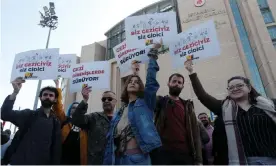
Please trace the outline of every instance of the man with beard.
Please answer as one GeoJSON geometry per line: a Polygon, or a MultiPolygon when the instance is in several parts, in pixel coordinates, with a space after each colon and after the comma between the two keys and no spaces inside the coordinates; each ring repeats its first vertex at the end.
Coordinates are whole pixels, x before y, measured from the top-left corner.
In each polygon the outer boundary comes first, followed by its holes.
{"type": "Polygon", "coordinates": [[[61,136],[60,123],[56,118],[51,108],[54,103],[55,103],[58,96],[58,92],[56,88],[52,87],[46,87],[41,90],[39,95],[41,103],[41,107],[35,111],[29,109],[21,110],[22,111],[13,110],[13,106],[16,98],[22,86],[25,81],[21,76],[12,82],[13,89],[13,93],[6,98],[1,108],[2,120],[9,121],[19,127],[19,129],[15,135],[13,140],[11,144],[7,150],[3,159],[5,164],[16,165],[55,165],[60,164],[61,150],[61,136]]]}
{"type": "Polygon", "coordinates": [[[91,87],[84,87],[82,91],[83,100],[81,102],[77,107],[72,117],[72,123],[75,125],[88,132],[88,143],[87,164],[90,165],[101,165],[103,164],[103,160],[105,148],[106,140],[106,135],[109,129],[109,125],[111,120],[113,116],[113,112],[117,101],[115,93],[111,91],[107,91],[102,94],[102,98],[101,99],[103,108],[103,112],[95,112],[88,114],[86,114],[88,106],[89,93],[91,92],[91,87]]]}
{"type": "Polygon", "coordinates": [[[214,128],[213,127],[210,123],[210,121],[207,114],[205,112],[198,114],[198,118],[202,123],[207,131],[208,135],[210,139],[210,141],[206,144],[204,146],[204,150],[205,154],[203,154],[203,158],[206,158],[208,163],[205,164],[208,165],[206,164],[211,165],[213,164],[212,146],[212,136],[214,128]]]}
{"type": "Polygon", "coordinates": [[[175,73],[169,77],[168,83],[169,91],[169,95],[163,97],[159,96],[157,100],[155,112],[155,121],[156,127],[160,135],[163,144],[162,148],[155,150],[152,154],[152,158],[153,164],[162,165],[185,165],[202,164],[202,151],[201,142],[199,128],[197,119],[194,110],[193,102],[189,100],[184,100],[179,97],[181,92],[184,87],[184,78],[181,74],[175,73]]]}

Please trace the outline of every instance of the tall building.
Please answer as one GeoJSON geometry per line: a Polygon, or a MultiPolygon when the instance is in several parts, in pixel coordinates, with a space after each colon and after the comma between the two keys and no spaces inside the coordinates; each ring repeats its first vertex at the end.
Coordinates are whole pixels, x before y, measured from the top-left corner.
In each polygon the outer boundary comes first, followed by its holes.
{"type": "MultiPolygon", "coordinates": [[[[182,32],[191,27],[211,19],[215,21],[219,41],[221,49],[221,55],[197,62],[195,66],[195,70],[207,92],[219,99],[225,98],[227,94],[227,81],[230,77],[238,75],[248,77],[256,89],[261,93],[269,97],[276,97],[276,24],[275,20],[276,16],[276,0],[163,0],[148,6],[134,13],[131,16],[171,11],[175,11],[177,15],[178,32],[182,32]]],[[[99,61],[105,60],[111,62],[111,74],[110,89],[116,93],[119,100],[126,77],[120,77],[120,72],[115,60],[112,48],[123,41],[125,38],[124,19],[112,27],[105,34],[108,39],[88,45],[82,47],[80,62],[99,61]]],[[[209,112],[197,99],[191,87],[188,75],[184,68],[175,70],[172,69],[170,56],[167,48],[163,48],[160,53],[158,62],[160,66],[160,70],[157,78],[160,84],[158,95],[164,95],[168,94],[168,89],[167,84],[169,76],[173,73],[177,72],[185,75],[185,87],[180,96],[185,99],[190,98],[194,100],[196,112],[209,112]]],[[[100,100],[102,91],[93,91],[90,98],[88,112],[102,111],[101,101],[100,100]]],[[[80,102],[82,96],[78,94],[74,97],[67,94],[64,99],[67,106],[67,101],[73,98],[80,102]]],[[[142,65],[140,75],[145,82],[146,65],[142,65]]]]}

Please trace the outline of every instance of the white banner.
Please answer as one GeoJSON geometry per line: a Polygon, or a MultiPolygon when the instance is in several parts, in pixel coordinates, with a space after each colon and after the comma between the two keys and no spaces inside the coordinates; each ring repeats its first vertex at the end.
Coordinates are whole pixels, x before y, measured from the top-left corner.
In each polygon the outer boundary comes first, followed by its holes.
{"type": "Polygon", "coordinates": [[[187,59],[200,60],[205,59],[209,57],[216,56],[220,54],[220,45],[218,41],[215,25],[213,20],[211,20],[193,27],[186,31],[179,34],[175,41],[171,44],[170,45],[170,53],[173,59],[173,66],[174,68],[183,67],[184,63],[187,59]]]}
{"type": "Polygon", "coordinates": [[[129,71],[131,70],[131,62],[135,60],[140,61],[142,62],[140,63],[146,63],[149,61],[149,57],[147,55],[150,49],[151,48],[138,49],[136,48],[132,49],[128,49],[128,48],[125,41],[124,41],[113,48],[115,58],[120,69],[121,77],[129,71]]]}
{"type": "Polygon", "coordinates": [[[35,80],[37,80],[56,79],[58,75],[58,63],[59,49],[55,48],[51,49],[45,49],[33,50],[16,54],[14,61],[13,68],[12,67],[11,81],[18,77],[23,77],[24,79],[35,80]]]}
{"type": "Polygon", "coordinates": [[[163,12],[165,13],[150,14],[138,16],[134,16],[126,18],[125,21],[125,30],[127,47],[130,48],[143,48],[154,43],[160,42],[160,41],[162,37],[164,45],[169,45],[170,43],[174,41],[174,40],[177,35],[177,29],[176,16],[175,12],[163,12]]]}
{"type": "Polygon", "coordinates": [[[82,87],[85,86],[92,86],[92,90],[99,89],[110,89],[110,79],[111,75],[110,74],[111,70],[110,63],[107,61],[94,61],[96,62],[86,63],[76,64],[72,69],[71,77],[70,82],[70,91],[71,93],[76,92],[81,92],[82,87]]]}
{"type": "Polygon", "coordinates": [[[72,66],[76,64],[76,55],[74,54],[62,54],[59,56],[58,65],[58,75],[63,78],[71,78],[71,76],[72,66]]]}

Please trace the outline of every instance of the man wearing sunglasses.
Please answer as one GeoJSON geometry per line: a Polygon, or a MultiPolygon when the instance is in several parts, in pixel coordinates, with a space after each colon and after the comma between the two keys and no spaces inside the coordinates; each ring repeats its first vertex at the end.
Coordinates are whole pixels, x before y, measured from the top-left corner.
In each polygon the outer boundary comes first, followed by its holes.
{"type": "Polygon", "coordinates": [[[101,98],[103,110],[102,112],[95,112],[88,114],[86,114],[88,106],[89,93],[91,92],[91,87],[84,86],[82,90],[82,93],[83,99],[81,102],[77,107],[74,113],[73,112],[72,123],[82,129],[83,129],[87,130],[88,136],[88,153],[87,164],[90,165],[102,165],[106,141],[106,135],[109,129],[109,124],[113,116],[113,112],[117,101],[115,93],[111,91],[107,91],[102,94],[102,98],[101,98]]]}
{"type": "MultiPolygon", "coordinates": [[[[61,148],[61,135],[60,124],[51,108],[56,101],[58,96],[58,90],[54,87],[46,87],[41,90],[39,95],[41,103],[41,107],[35,111],[28,109],[23,110],[19,111],[13,110],[13,107],[16,97],[25,81],[23,78],[19,77],[12,82],[13,89],[13,93],[6,98],[1,108],[1,118],[5,121],[9,121],[19,127],[19,129],[15,135],[13,140],[11,144],[5,153],[3,161],[6,162],[3,164],[18,165],[56,165],[60,164],[61,148]]],[[[29,101],[27,98],[25,101],[29,101]]]]}

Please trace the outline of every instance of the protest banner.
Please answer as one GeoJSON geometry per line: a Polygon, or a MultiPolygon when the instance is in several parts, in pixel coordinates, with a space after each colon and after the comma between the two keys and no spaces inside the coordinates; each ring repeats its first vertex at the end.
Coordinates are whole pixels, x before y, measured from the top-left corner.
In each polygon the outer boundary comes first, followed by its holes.
{"type": "Polygon", "coordinates": [[[58,75],[58,63],[59,49],[55,48],[51,49],[45,49],[33,50],[25,52],[20,53],[16,55],[14,61],[11,76],[11,81],[18,77],[23,77],[24,79],[33,80],[41,80],[52,79],[56,79],[58,75]]]}
{"type": "Polygon", "coordinates": [[[131,62],[135,60],[139,61],[142,63],[146,63],[149,61],[149,57],[147,55],[150,49],[151,48],[137,49],[138,48],[128,49],[128,48],[126,44],[126,41],[123,41],[123,42],[119,44],[113,48],[114,54],[118,65],[120,69],[121,76],[125,76],[123,74],[127,73],[130,69],[131,71],[131,62]]]}
{"type": "Polygon", "coordinates": [[[170,43],[174,41],[174,39],[177,35],[177,29],[176,16],[175,12],[163,12],[165,13],[150,14],[138,16],[134,16],[126,18],[125,21],[125,30],[127,47],[130,48],[144,48],[144,47],[158,42],[162,39],[165,45],[169,45],[170,43]]]}
{"type": "Polygon", "coordinates": [[[64,78],[70,78],[71,76],[71,67],[76,64],[76,55],[74,54],[62,54],[59,56],[58,63],[58,76],[64,78]]]}
{"type": "Polygon", "coordinates": [[[81,92],[82,87],[87,86],[91,86],[93,90],[98,89],[110,89],[110,74],[111,70],[110,63],[107,61],[96,61],[94,62],[77,64],[73,66],[71,74],[70,85],[70,91],[71,93],[76,92],[81,92]]]}
{"type": "Polygon", "coordinates": [[[172,58],[173,66],[174,68],[183,67],[184,62],[189,59],[194,60],[200,60],[205,59],[209,57],[216,56],[220,54],[220,46],[218,41],[217,36],[215,25],[213,20],[211,20],[204,23],[198,25],[191,28],[186,31],[179,34],[178,35],[175,41],[169,47],[172,58]]]}

